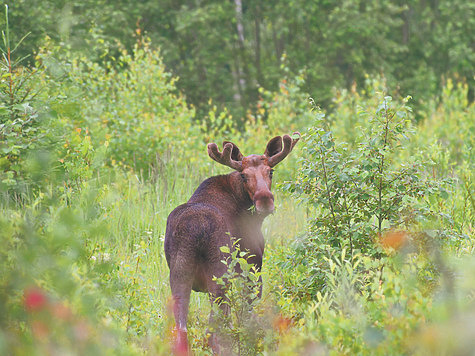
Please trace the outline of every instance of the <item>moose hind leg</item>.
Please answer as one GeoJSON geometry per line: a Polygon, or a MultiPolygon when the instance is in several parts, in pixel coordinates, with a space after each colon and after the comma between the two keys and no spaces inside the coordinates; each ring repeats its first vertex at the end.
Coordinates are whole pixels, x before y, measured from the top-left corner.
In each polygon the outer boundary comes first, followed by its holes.
{"type": "Polygon", "coordinates": [[[175,355],[185,355],[189,354],[189,349],[187,337],[187,321],[190,298],[193,280],[192,268],[183,268],[184,266],[179,264],[175,264],[175,268],[171,268],[170,273],[170,282],[173,300],[173,309],[176,325],[177,333],[174,348],[175,355]]]}

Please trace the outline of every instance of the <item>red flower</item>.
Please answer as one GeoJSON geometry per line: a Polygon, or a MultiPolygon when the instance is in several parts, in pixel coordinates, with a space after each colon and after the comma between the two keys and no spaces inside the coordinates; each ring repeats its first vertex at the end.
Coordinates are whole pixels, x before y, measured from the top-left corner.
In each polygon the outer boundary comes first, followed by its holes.
{"type": "Polygon", "coordinates": [[[31,287],[24,290],[24,303],[25,309],[29,312],[37,311],[41,310],[46,307],[48,302],[47,297],[44,292],[40,289],[36,287],[31,287]]]}

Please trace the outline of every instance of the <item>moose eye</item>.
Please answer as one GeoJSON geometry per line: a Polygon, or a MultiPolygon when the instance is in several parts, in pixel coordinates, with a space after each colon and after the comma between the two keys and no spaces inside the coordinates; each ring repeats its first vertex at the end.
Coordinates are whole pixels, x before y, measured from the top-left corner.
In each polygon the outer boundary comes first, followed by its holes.
{"type": "Polygon", "coordinates": [[[246,182],[247,180],[246,175],[242,173],[240,175],[243,181],[246,182]]]}
{"type": "Polygon", "coordinates": [[[271,178],[272,178],[274,171],[275,170],[271,169],[269,174],[271,178]]]}

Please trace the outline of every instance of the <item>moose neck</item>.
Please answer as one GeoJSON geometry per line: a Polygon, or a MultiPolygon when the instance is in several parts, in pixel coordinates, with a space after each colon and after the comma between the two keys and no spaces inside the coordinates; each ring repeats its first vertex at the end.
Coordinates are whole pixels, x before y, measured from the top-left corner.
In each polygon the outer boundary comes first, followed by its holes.
{"type": "Polygon", "coordinates": [[[216,176],[206,179],[198,188],[188,202],[189,203],[203,203],[215,206],[217,208],[222,212],[227,212],[233,216],[245,214],[251,215],[257,219],[262,221],[265,216],[251,213],[253,202],[244,188],[239,172],[234,172],[229,174],[216,176]]]}
{"type": "Polygon", "coordinates": [[[206,179],[198,188],[188,202],[188,204],[203,204],[214,207],[225,219],[228,231],[232,237],[240,240],[239,245],[244,249],[249,251],[254,256],[249,261],[254,264],[260,269],[262,262],[262,257],[264,249],[264,238],[261,231],[261,227],[266,214],[260,214],[251,209],[254,203],[245,189],[239,172],[234,172],[227,175],[216,176],[206,179]]]}

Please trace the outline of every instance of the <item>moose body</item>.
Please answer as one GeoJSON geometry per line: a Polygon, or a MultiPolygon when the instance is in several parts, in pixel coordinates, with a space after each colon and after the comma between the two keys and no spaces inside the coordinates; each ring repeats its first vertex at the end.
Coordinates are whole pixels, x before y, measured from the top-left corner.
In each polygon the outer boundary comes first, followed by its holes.
{"type": "MultiPolygon", "coordinates": [[[[237,146],[230,142],[223,142],[223,151],[220,153],[215,143],[208,144],[208,153],[211,158],[236,170],[232,173],[209,178],[202,182],[187,203],[180,205],[171,212],[168,218],[165,239],[165,253],[170,272],[170,282],[173,299],[177,334],[175,349],[177,353],[186,354],[188,349],[186,328],[189,302],[191,290],[210,293],[211,301],[224,295],[222,288],[212,278],[221,276],[227,271],[227,266],[221,262],[226,259],[226,254],[220,250],[223,245],[232,249],[232,239],[238,239],[240,248],[249,251],[250,255],[248,262],[256,266],[257,271],[261,269],[264,250],[264,238],[261,231],[261,226],[264,218],[274,211],[274,198],[271,192],[272,168],[289,154],[298,140],[287,135],[283,137],[277,136],[270,140],[263,155],[252,155],[244,157],[237,146]]],[[[219,347],[211,342],[214,351],[219,347]]]]}

